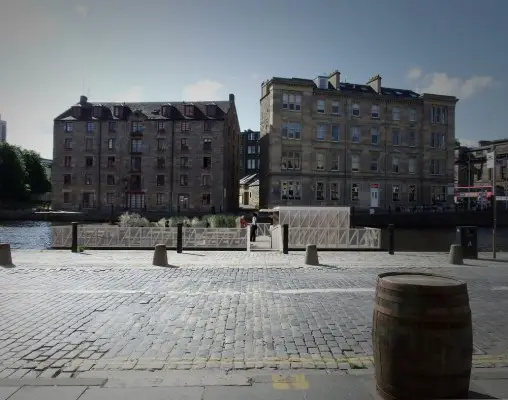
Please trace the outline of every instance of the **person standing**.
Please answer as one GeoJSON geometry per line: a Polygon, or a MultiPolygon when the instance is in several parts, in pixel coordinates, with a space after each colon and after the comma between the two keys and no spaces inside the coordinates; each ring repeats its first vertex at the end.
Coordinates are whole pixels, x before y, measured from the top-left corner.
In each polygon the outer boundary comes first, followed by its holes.
{"type": "Polygon", "coordinates": [[[246,228],[247,226],[247,221],[246,221],[244,216],[242,215],[240,218],[240,227],[242,228],[246,228]]]}
{"type": "Polygon", "coordinates": [[[251,242],[255,242],[256,241],[257,225],[257,214],[255,213],[253,213],[251,225],[251,239],[250,237],[251,242]]]}

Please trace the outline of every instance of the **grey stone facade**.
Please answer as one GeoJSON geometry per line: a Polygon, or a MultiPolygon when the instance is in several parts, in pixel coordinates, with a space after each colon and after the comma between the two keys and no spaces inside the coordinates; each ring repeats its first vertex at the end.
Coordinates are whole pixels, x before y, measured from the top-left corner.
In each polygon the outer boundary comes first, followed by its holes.
{"type": "Polygon", "coordinates": [[[176,103],[172,102],[128,103],[119,104],[107,103],[91,103],[82,95],[81,100],[54,120],[54,155],[52,173],[53,194],[52,203],[54,209],[91,209],[106,210],[112,207],[130,210],[138,210],[199,213],[218,211],[235,211],[238,206],[239,125],[233,94],[228,101],[176,103]]]}
{"type": "Polygon", "coordinates": [[[247,130],[240,133],[240,178],[258,173],[260,169],[260,132],[258,131],[247,130]]]}
{"type": "Polygon", "coordinates": [[[340,82],[340,73],[336,71],[326,77],[319,77],[315,80],[275,78],[262,83],[261,110],[261,158],[260,197],[261,207],[271,207],[279,205],[350,205],[367,208],[374,204],[371,197],[377,192],[377,206],[381,208],[394,207],[411,207],[439,202],[453,202],[453,195],[450,191],[454,182],[455,106],[458,100],[454,97],[425,94],[421,95],[410,90],[381,87],[381,76],[373,77],[365,86],[340,82]]]}

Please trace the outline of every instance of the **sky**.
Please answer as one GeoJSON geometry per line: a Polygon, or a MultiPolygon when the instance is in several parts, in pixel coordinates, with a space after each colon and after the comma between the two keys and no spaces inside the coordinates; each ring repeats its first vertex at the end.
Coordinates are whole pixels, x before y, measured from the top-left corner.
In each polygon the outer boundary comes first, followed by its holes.
{"type": "Polygon", "coordinates": [[[8,124],[8,142],[40,152],[43,157],[52,158],[52,137],[53,119],[79,100],[81,94],[87,95],[92,102],[121,101],[155,101],[228,100],[228,94],[234,92],[241,129],[259,130],[259,102],[262,82],[274,76],[310,78],[338,69],[348,82],[366,83],[369,77],[379,73],[384,86],[412,89],[416,91],[455,95],[460,99],[456,112],[456,136],[467,145],[485,139],[507,138],[504,101],[508,78],[507,24],[508,0],[428,0],[424,1],[380,0],[212,0],[2,0],[0,7],[0,115],[8,124]]]}

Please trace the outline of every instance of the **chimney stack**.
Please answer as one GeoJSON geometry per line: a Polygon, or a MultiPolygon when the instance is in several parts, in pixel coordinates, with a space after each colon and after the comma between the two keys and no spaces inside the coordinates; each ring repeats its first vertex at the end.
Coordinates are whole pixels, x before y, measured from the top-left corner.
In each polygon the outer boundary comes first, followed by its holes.
{"type": "Polygon", "coordinates": [[[81,94],[79,103],[82,105],[86,104],[88,102],[88,98],[86,96],[82,95],[81,94]]]}
{"type": "Polygon", "coordinates": [[[381,76],[378,74],[369,79],[367,83],[367,85],[369,85],[379,94],[381,94],[381,76]]]}
{"type": "Polygon", "coordinates": [[[340,90],[340,72],[337,70],[334,71],[328,76],[328,80],[331,84],[336,90],[340,90]]]}

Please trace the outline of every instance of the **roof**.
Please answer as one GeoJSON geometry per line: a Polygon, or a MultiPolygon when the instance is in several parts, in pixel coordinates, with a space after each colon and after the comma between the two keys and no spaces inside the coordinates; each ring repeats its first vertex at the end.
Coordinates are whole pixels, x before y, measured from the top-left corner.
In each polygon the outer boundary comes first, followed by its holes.
{"type": "Polygon", "coordinates": [[[126,119],[131,115],[136,113],[145,119],[154,120],[223,120],[231,106],[230,101],[210,101],[188,102],[128,102],[124,103],[104,102],[88,102],[87,99],[85,103],[79,102],[77,103],[55,118],[55,120],[71,121],[80,119],[84,120],[95,119],[105,120],[126,119]],[[115,117],[113,113],[115,106],[121,106],[125,107],[125,115],[121,118],[115,117]],[[184,105],[194,105],[194,117],[186,117],[184,114],[184,105]],[[80,107],[86,112],[80,118],[76,118],[72,112],[72,107],[80,107]],[[207,116],[206,109],[206,105],[216,105],[217,107],[215,116],[207,116]],[[168,117],[161,115],[161,108],[164,106],[170,106],[170,113],[168,117]],[[99,118],[93,116],[93,107],[101,107],[102,112],[99,118]]]}
{"type": "MultiPolygon", "coordinates": [[[[256,179],[257,179],[258,175],[257,173],[255,174],[248,175],[240,179],[240,185],[248,185],[252,184],[253,180],[256,179]]],[[[258,183],[259,185],[259,180],[258,183]]]]}

